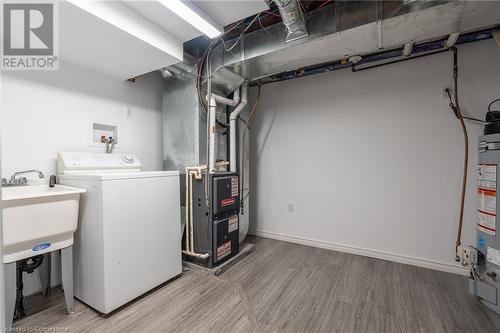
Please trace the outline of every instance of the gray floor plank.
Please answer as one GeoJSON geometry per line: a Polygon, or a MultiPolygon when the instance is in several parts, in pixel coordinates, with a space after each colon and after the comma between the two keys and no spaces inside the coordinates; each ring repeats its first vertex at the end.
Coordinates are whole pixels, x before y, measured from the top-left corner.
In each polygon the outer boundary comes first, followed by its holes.
{"type": "Polygon", "coordinates": [[[27,312],[33,315],[16,322],[15,326],[20,329],[30,327],[53,327],[66,328],[72,332],[279,332],[500,332],[500,315],[491,312],[469,295],[466,277],[380,260],[252,236],[249,241],[256,244],[255,250],[228,271],[217,277],[202,271],[187,271],[179,278],[142,297],[111,315],[104,318],[77,300],[74,315],[66,315],[62,293],[56,290],[47,301],[36,295],[26,300],[27,312]]]}

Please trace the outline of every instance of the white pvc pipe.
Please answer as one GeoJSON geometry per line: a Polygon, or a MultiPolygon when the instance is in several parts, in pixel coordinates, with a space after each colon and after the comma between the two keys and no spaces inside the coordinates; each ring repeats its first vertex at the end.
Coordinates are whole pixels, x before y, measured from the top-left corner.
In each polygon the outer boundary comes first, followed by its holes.
{"type": "Polygon", "coordinates": [[[460,33],[459,32],[455,32],[450,34],[446,42],[446,48],[450,48],[454,46],[458,39],[460,35],[460,33]]]}
{"type": "Polygon", "coordinates": [[[215,100],[218,103],[234,107],[237,106],[240,100],[240,97],[239,88],[234,91],[233,99],[229,99],[216,94],[212,93],[212,96],[215,100]]]}
{"type": "Polygon", "coordinates": [[[206,166],[201,166],[197,167],[186,167],[186,214],[185,237],[185,248],[182,252],[187,255],[200,258],[205,259],[209,257],[209,253],[196,253],[194,248],[193,221],[193,200],[192,185],[193,177],[199,180],[203,179],[202,178],[202,170],[206,168],[206,166]]]}
{"type": "Polygon", "coordinates": [[[403,56],[405,57],[409,57],[412,53],[413,47],[416,41],[415,39],[404,44],[403,49],[403,56]]]}
{"type": "Polygon", "coordinates": [[[215,170],[215,160],[216,128],[216,104],[215,99],[211,96],[209,106],[209,117],[210,121],[209,126],[210,133],[209,134],[209,159],[208,163],[209,167],[209,172],[214,174],[215,170]]]}
{"type": "Polygon", "coordinates": [[[237,172],[237,163],[236,165],[237,158],[236,154],[237,142],[237,134],[236,136],[237,123],[236,122],[239,115],[243,110],[246,106],[248,102],[247,97],[247,87],[244,83],[241,87],[241,101],[235,109],[231,112],[230,117],[230,156],[229,160],[230,164],[230,172],[237,172]]]}
{"type": "Polygon", "coordinates": [[[492,31],[492,34],[499,48],[500,48],[500,29],[496,29],[492,31]]]}

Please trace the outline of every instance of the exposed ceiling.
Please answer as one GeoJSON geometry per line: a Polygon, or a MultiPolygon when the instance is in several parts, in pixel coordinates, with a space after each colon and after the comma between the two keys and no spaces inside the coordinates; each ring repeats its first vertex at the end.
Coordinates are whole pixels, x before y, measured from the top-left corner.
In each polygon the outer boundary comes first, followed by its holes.
{"type": "MultiPolygon", "coordinates": [[[[173,13],[157,1],[142,1],[138,0],[128,1],[110,1],[102,0],[94,3],[101,3],[111,14],[114,20],[108,20],[105,15],[96,15],[95,11],[64,1],[60,2],[59,11],[60,28],[59,33],[59,45],[61,61],[74,64],[81,67],[121,79],[129,79],[182,61],[183,43],[203,34],[173,13]],[[140,31],[139,35],[133,32],[140,31]]],[[[268,8],[264,0],[242,0],[206,1],[193,1],[192,5],[196,5],[214,21],[223,26],[255,14],[268,8]]]]}
{"type": "Polygon", "coordinates": [[[263,11],[269,8],[264,0],[194,0],[193,2],[204,11],[213,19],[223,26],[225,26],[229,24],[263,11]]]}
{"type": "Polygon", "coordinates": [[[61,2],[59,6],[59,56],[61,61],[79,66],[83,68],[125,80],[154,70],[166,64],[176,64],[182,56],[182,45],[180,40],[174,40],[171,44],[177,50],[166,51],[152,45],[91,14],[68,2],[61,2]]]}
{"type": "Polygon", "coordinates": [[[164,30],[169,32],[173,35],[182,40],[183,42],[199,36],[201,35],[201,33],[182,19],[173,13],[157,1],[145,1],[136,0],[132,1],[122,1],[123,4],[158,26],[164,30]]]}
{"type": "Polygon", "coordinates": [[[363,56],[389,50],[401,49],[405,43],[412,41],[420,43],[447,37],[453,33],[464,33],[500,27],[500,1],[422,1],[410,6],[397,1],[384,1],[381,8],[377,7],[375,2],[359,1],[344,2],[341,7],[323,8],[311,13],[308,17],[309,36],[290,43],[285,43],[285,32],[281,23],[272,25],[246,34],[241,38],[235,37],[225,43],[232,45],[238,41],[232,52],[224,52],[223,46],[217,46],[211,53],[211,68],[216,72],[213,76],[213,81],[225,77],[226,70],[231,70],[248,79],[254,80],[283,72],[296,70],[309,66],[345,59],[354,55],[363,56]],[[378,20],[379,13],[384,13],[382,18],[378,20]],[[224,69],[220,74],[216,71],[220,68],[224,69]]]}

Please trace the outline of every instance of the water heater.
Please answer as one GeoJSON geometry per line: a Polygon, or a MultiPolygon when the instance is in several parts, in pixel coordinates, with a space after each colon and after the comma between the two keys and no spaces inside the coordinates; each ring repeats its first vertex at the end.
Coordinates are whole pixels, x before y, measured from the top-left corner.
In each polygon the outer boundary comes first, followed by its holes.
{"type": "MultiPolygon", "coordinates": [[[[479,138],[479,157],[477,177],[478,177],[477,190],[477,217],[476,226],[477,230],[476,243],[476,247],[471,251],[467,250],[461,257],[467,257],[475,268],[471,270],[470,287],[471,294],[476,295],[480,301],[495,312],[500,313],[500,238],[497,232],[497,211],[500,206],[499,197],[497,194],[498,180],[498,167],[500,164],[500,133],[494,133],[485,135],[479,138]]],[[[485,133],[492,133],[486,126],[485,133]]]]}

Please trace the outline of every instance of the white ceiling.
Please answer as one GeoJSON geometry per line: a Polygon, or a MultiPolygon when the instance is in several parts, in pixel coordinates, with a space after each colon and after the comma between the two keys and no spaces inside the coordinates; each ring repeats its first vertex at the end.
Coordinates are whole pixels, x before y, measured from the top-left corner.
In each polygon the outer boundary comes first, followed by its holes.
{"type": "MultiPolygon", "coordinates": [[[[98,17],[92,10],[85,10],[68,2],[61,2],[59,9],[60,28],[59,39],[60,59],[65,62],[71,63],[87,69],[122,79],[132,78],[161,68],[179,62],[182,55],[182,43],[203,34],[170,11],[158,2],[153,0],[113,1],[101,0],[105,7],[117,8],[111,12],[118,17],[121,23],[117,25],[102,16],[98,17]],[[139,24],[143,30],[141,34],[133,34],[131,27],[137,28],[139,24]],[[143,40],[145,30],[147,36],[151,36],[153,42],[143,40]]],[[[209,16],[209,18],[223,26],[255,14],[268,8],[264,0],[201,0],[197,0],[193,3],[209,16]]]]}
{"type": "Polygon", "coordinates": [[[224,26],[263,11],[269,9],[264,0],[194,0],[192,1],[214,20],[223,26],[224,26]]]}
{"type": "Polygon", "coordinates": [[[184,42],[201,35],[201,33],[182,19],[173,13],[157,1],[145,1],[136,0],[132,1],[122,1],[122,3],[159,27],[180,39],[184,42]]]}
{"type": "Polygon", "coordinates": [[[61,61],[73,64],[92,71],[106,74],[123,80],[141,75],[162,67],[177,63],[182,55],[182,46],[179,39],[173,46],[177,46],[178,52],[162,50],[132,35],[68,2],[61,2],[59,6],[59,56],[61,61]]]}
{"type": "MultiPolygon", "coordinates": [[[[168,32],[185,41],[190,40],[203,34],[187,23],[158,2],[153,0],[119,0],[125,5],[168,32]]],[[[264,0],[195,0],[189,1],[200,9],[211,19],[216,22],[221,26],[225,26],[232,23],[265,10],[269,8],[264,0]]]]}

